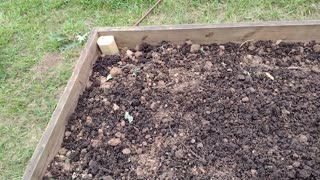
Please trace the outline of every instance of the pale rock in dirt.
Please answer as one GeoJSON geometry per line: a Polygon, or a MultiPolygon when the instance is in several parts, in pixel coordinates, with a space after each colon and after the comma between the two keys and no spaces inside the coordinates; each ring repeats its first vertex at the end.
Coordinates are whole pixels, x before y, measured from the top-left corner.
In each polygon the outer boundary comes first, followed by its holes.
{"type": "Polygon", "coordinates": [[[208,70],[208,71],[212,70],[213,66],[213,65],[211,61],[206,61],[204,67],[204,69],[208,70]]]}
{"type": "Polygon", "coordinates": [[[308,137],[306,135],[300,134],[298,137],[299,142],[304,143],[306,143],[308,141],[308,137]]]}
{"type": "Polygon", "coordinates": [[[244,97],[243,99],[242,97],[242,102],[248,102],[249,100],[249,98],[248,97],[244,97]]]}
{"type": "Polygon", "coordinates": [[[113,67],[110,71],[111,76],[114,77],[118,75],[122,74],[122,69],[117,67],[113,67]]]}
{"type": "Polygon", "coordinates": [[[120,138],[113,138],[111,139],[107,142],[107,143],[112,146],[116,146],[120,144],[121,144],[121,142],[120,138]]]}
{"type": "Polygon", "coordinates": [[[89,126],[93,125],[93,120],[89,115],[86,119],[86,124],[89,126]]]}
{"type": "Polygon", "coordinates": [[[122,153],[126,155],[127,155],[131,154],[131,150],[128,148],[126,148],[122,150],[122,153]]]}
{"type": "Polygon", "coordinates": [[[318,53],[320,52],[320,44],[317,44],[313,46],[313,50],[318,53]]]}
{"type": "Polygon", "coordinates": [[[71,169],[71,164],[69,163],[64,163],[63,166],[63,171],[65,172],[69,172],[73,169],[71,169]]]}
{"type": "Polygon", "coordinates": [[[142,56],[144,54],[140,51],[136,51],[135,53],[135,57],[137,57],[137,58],[142,56]]]}
{"type": "Polygon", "coordinates": [[[200,45],[198,44],[192,44],[190,50],[191,53],[195,53],[199,52],[200,49],[200,45]]]}
{"type": "Polygon", "coordinates": [[[67,149],[63,148],[61,148],[58,153],[61,155],[65,155],[67,153],[67,149]]]}
{"type": "Polygon", "coordinates": [[[181,149],[180,149],[175,152],[175,156],[178,158],[183,158],[184,156],[184,151],[181,149]]]}
{"type": "Polygon", "coordinates": [[[68,137],[72,134],[71,133],[70,131],[66,131],[65,134],[66,137],[68,137]]]}
{"type": "Polygon", "coordinates": [[[118,111],[120,108],[117,104],[113,104],[113,109],[114,111],[118,111]]]}
{"type": "Polygon", "coordinates": [[[320,68],[317,66],[313,66],[311,69],[312,72],[316,73],[320,73],[320,68]]]}
{"type": "Polygon", "coordinates": [[[120,126],[123,127],[125,126],[125,121],[123,119],[120,123],[120,126]]]}

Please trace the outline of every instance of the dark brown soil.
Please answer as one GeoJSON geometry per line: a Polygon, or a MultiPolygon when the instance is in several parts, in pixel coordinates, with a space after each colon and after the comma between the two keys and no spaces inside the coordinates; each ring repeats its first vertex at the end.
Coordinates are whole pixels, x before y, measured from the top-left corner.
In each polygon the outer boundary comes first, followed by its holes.
{"type": "Polygon", "coordinates": [[[188,42],[181,46],[164,43],[157,46],[142,45],[135,50],[125,51],[119,56],[99,57],[93,69],[93,74],[90,78],[92,85],[88,87],[80,98],[77,108],[69,120],[61,150],[49,166],[44,179],[51,177],[55,179],[217,179],[320,179],[320,54],[315,43],[278,43],[266,41],[262,42],[239,44],[228,43],[223,45],[212,44],[199,47],[188,42]],[[113,66],[121,69],[113,68],[114,79],[105,81],[113,66]],[[125,116],[126,111],[133,117],[133,122],[129,123],[125,116]]]}

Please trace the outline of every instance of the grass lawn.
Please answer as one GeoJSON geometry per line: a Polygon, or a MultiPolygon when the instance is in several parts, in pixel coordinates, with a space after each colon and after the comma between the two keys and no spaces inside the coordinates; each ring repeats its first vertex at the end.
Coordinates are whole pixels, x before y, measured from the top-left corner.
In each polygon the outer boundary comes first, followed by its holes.
{"type": "MultiPolygon", "coordinates": [[[[129,26],[134,24],[148,8],[154,4],[155,0],[97,0],[93,1],[81,0],[0,0],[0,127],[0,179],[20,179],[27,163],[31,156],[48,122],[58,100],[70,76],[83,44],[82,38],[95,26],[129,26]]],[[[288,20],[320,19],[320,0],[164,0],[141,25],[201,23],[210,23],[252,21],[288,20]]]]}

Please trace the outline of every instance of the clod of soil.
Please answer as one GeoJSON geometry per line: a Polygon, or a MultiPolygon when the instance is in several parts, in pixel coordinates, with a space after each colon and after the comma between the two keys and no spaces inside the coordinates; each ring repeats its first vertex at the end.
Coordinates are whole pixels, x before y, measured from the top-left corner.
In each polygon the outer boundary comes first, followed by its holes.
{"type": "Polygon", "coordinates": [[[120,144],[121,142],[120,138],[114,138],[110,139],[107,143],[112,146],[116,146],[120,144]]]}
{"type": "Polygon", "coordinates": [[[49,166],[44,179],[179,179],[320,179],[320,76],[319,72],[320,62],[319,45],[314,42],[304,43],[292,43],[264,41],[240,45],[232,43],[205,45],[196,45],[189,41],[185,44],[177,46],[165,42],[154,47],[143,43],[133,50],[123,49],[121,55],[100,57],[93,68],[93,73],[89,80],[93,83],[81,96],[75,111],[69,119],[61,149],[49,166]],[[111,81],[105,79],[110,73],[115,75],[111,81]],[[128,116],[133,117],[129,123],[128,116]]]}
{"type": "Polygon", "coordinates": [[[122,152],[123,154],[128,155],[132,152],[131,151],[129,148],[126,148],[122,150],[122,152]]]}
{"type": "Polygon", "coordinates": [[[122,69],[117,67],[113,67],[110,71],[110,73],[113,77],[121,74],[122,73],[122,69]]]}

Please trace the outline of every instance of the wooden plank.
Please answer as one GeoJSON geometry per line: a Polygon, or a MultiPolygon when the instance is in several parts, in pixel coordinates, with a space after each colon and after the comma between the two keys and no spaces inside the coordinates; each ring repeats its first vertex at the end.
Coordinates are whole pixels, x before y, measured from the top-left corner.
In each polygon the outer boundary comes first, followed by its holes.
{"type": "Polygon", "coordinates": [[[99,53],[98,48],[96,44],[98,37],[97,31],[95,28],[91,33],[88,40],[87,44],[82,52],[77,64],[69,81],[62,95],[47,127],[32,157],[25,171],[23,178],[24,180],[35,179],[42,179],[48,165],[58,151],[61,146],[64,134],[65,128],[66,123],[69,117],[74,110],[77,104],[79,96],[85,88],[92,70],[92,65],[96,59],[99,53]]]}
{"type": "Polygon", "coordinates": [[[199,25],[186,25],[164,26],[129,27],[123,28],[107,27],[109,28],[98,28],[98,32],[99,36],[111,35],[115,36],[118,47],[127,47],[132,48],[141,43],[146,42],[150,44],[157,44],[163,41],[167,41],[180,44],[185,42],[187,39],[191,40],[195,43],[204,44],[218,43],[235,42],[241,43],[247,40],[271,40],[275,41],[280,39],[284,41],[298,41],[303,42],[313,40],[320,41],[320,20],[316,20],[312,21],[286,22],[274,22],[252,23],[235,23],[221,24],[199,25]]]}

